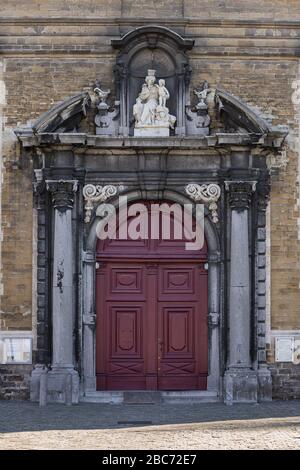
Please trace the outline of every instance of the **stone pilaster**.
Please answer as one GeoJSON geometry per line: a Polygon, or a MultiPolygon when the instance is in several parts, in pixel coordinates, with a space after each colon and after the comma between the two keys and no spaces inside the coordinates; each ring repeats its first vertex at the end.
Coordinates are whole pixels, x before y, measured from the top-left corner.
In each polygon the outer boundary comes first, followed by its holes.
{"type": "Polygon", "coordinates": [[[233,181],[225,183],[227,191],[229,191],[229,203],[231,210],[231,238],[230,261],[229,306],[229,357],[228,366],[225,376],[225,399],[227,403],[238,402],[253,402],[257,401],[257,373],[251,368],[250,347],[251,325],[250,275],[249,230],[249,209],[251,205],[252,194],[255,190],[256,183],[245,181],[233,181]]]}
{"type": "Polygon", "coordinates": [[[34,206],[37,224],[36,231],[36,239],[34,238],[36,253],[36,265],[33,261],[33,278],[36,283],[36,290],[37,294],[36,301],[36,323],[37,349],[34,353],[34,363],[35,365],[30,378],[30,401],[39,401],[41,378],[46,369],[46,364],[50,363],[50,357],[48,343],[48,325],[49,321],[48,310],[48,292],[46,287],[48,281],[47,258],[46,216],[47,210],[47,195],[46,186],[42,169],[35,169],[35,181],[33,182],[34,200],[34,206]]]}
{"type": "Polygon", "coordinates": [[[208,260],[208,285],[210,286],[209,311],[208,315],[209,337],[209,341],[212,354],[210,355],[209,372],[207,383],[207,389],[215,391],[219,393],[220,391],[220,323],[219,302],[220,280],[219,275],[220,253],[210,253],[208,260]]]}
{"type": "Polygon", "coordinates": [[[89,286],[95,286],[95,262],[96,264],[95,253],[92,251],[83,252],[83,266],[84,274],[83,278],[85,283],[84,290],[86,294],[83,299],[83,307],[84,311],[83,318],[83,368],[84,390],[85,393],[96,391],[96,376],[95,353],[95,332],[96,322],[95,305],[94,290],[89,289],[89,286]]]}
{"type": "Polygon", "coordinates": [[[257,341],[258,384],[258,401],[272,401],[272,377],[266,359],[266,334],[267,322],[266,315],[267,287],[266,282],[267,260],[267,240],[266,227],[267,223],[266,216],[267,207],[269,199],[269,182],[266,176],[265,179],[258,184],[257,225],[256,258],[256,321],[257,329],[256,333],[257,341]]]}

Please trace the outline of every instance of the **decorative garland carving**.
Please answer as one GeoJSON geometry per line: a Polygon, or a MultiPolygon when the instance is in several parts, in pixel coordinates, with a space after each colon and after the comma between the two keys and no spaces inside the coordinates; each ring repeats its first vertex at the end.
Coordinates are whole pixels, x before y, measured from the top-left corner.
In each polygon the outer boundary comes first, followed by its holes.
{"type": "Polygon", "coordinates": [[[203,202],[210,205],[208,207],[211,213],[213,223],[217,223],[219,219],[218,218],[218,209],[217,202],[219,199],[221,194],[221,190],[220,186],[214,183],[200,185],[195,183],[189,183],[185,188],[186,193],[193,199],[197,202],[203,202]]]}
{"type": "Polygon", "coordinates": [[[103,202],[109,198],[115,196],[118,192],[122,191],[126,188],[121,185],[117,187],[113,185],[107,185],[103,186],[99,185],[88,184],[83,187],[83,194],[85,201],[85,223],[90,223],[91,217],[95,202],[103,202]]]}

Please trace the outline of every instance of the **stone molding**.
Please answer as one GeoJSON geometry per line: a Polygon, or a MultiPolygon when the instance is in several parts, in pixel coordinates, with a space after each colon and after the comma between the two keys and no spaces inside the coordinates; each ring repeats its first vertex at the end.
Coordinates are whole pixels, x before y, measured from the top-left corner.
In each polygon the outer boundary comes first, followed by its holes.
{"type": "Polygon", "coordinates": [[[78,180],[46,180],[46,186],[47,190],[51,193],[52,197],[53,206],[61,212],[64,212],[69,209],[73,209],[74,194],[77,190],[78,186],[78,180]]]}
{"type": "Polygon", "coordinates": [[[204,184],[200,185],[195,183],[190,183],[184,188],[189,197],[197,202],[203,202],[210,205],[207,205],[211,213],[213,223],[218,223],[219,219],[218,218],[218,210],[217,201],[219,200],[221,193],[221,189],[219,185],[215,183],[204,184]]]}

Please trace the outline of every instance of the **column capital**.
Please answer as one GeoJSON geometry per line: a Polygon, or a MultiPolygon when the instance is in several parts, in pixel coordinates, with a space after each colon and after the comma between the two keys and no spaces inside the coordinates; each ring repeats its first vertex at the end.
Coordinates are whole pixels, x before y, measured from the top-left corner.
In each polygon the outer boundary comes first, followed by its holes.
{"type": "Polygon", "coordinates": [[[47,190],[51,193],[53,206],[61,212],[65,212],[68,209],[72,209],[74,200],[74,194],[77,190],[78,186],[78,180],[46,180],[46,186],[47,190]]]}
{"type": "Polygon", "coordinates": [[[225,188],[229,193],[229,203],[232,210],[238,210],[249,209],[253,192],[255,192],[256,188],[256,181],[225,181],[225,188]]]}

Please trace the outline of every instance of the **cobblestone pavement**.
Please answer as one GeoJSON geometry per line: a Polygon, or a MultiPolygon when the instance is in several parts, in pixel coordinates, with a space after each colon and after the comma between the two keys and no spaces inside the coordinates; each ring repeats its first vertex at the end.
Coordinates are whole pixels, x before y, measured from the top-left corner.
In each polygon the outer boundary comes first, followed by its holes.
{"type": "Polygon", "coordinates": [[[44,408],[29,402],[18,402],[0,401],[0,449],[123,449],[142,449],[151,450],[166,449],[170,450],[177,449],[300,449],[300,401],[274,402],[256,405],[236,405],[229,407],[222,404],[164,405],[159,404],[147,405],[128,405],[81,404],[71,407],[51,404],[44,408]]]}

